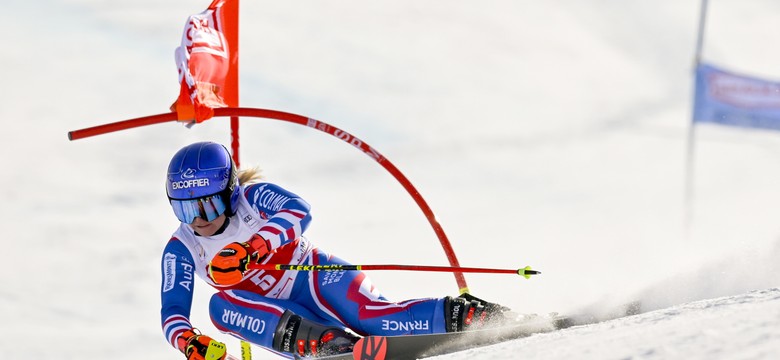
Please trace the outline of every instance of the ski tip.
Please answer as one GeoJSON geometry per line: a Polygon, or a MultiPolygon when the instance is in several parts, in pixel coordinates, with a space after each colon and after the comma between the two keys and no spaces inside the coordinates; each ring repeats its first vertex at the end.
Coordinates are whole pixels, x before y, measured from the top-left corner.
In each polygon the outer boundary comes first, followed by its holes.
{"type": "Polygon", "coordinates": [[[536,270],[533,270],[530,266],[526,266],[526,267],[518,269],[517,271],[518,275],[519,275],[527,279],[530,279],[532,275],[536,275],[541,274],[541,272],[536,270]]]}
{"type": "Polygon", "coordinates": [[[368,336],[358,340],[353,349],[353,360],[385,360],[387,353],[387,339],[382,336],[368,336]]]}

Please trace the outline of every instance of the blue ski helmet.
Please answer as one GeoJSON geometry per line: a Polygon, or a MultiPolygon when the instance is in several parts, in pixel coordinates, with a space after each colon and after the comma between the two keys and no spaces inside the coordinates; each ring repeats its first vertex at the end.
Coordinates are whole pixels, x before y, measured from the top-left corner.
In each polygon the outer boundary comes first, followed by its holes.
{"type": "Polygon", "coordinates": [[[223,145],[212,142],[197,142],[180,149],[173,157],[169,163],[166,185],[166,192],[174,212],[177,217],[181,222],[191,224],[197,216],[207,221],[212,221],[225,212],[230,217],[235,211],[239,197],[239,190],[237,174],[231,155],[223,145]]]}

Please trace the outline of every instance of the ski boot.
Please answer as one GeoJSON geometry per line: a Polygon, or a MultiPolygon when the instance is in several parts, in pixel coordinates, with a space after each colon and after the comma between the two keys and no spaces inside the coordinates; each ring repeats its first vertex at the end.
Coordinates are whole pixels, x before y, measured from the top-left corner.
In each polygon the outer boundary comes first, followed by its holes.
{"type": "Polygon", "coordinates": [[[333,355],[351,352],[359,337],[355,336],[340,328],[325,326],[303,318],[286,309],[274,333],[273,348],[278,351],[295,354],[302,356],[322,356],[333,355]]]}
{"type": "Polygon", "coordinates": [[[485,301],[467,293],[463,293],[457,297],[446,297],[444,304],[446,327],[447,332],[455,332],[473,330],[499,326],[503,324],[508,320],[506,315],[511,309],[501,305],[485,301]]]}

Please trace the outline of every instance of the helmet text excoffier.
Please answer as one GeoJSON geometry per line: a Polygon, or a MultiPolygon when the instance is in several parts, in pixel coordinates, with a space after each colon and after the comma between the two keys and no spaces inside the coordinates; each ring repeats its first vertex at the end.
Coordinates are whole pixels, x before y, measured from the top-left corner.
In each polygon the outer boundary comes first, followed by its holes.
{"type": "Polygon", "coordinates": [[[209,186],[209,180],[206,178],[199,179],[195,179],[180,181],[176,181],[171,183],[173,190],[180,189],[184,189],[194,187],[200,187],[209,186]]]}

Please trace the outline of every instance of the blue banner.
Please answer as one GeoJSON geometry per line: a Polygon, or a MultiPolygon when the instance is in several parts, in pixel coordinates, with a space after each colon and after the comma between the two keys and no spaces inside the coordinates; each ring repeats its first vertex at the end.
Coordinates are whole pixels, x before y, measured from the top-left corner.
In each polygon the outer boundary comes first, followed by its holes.
{"type": "Polygon", "coordinates": [[[780,83],[731,73],[706,64],[700,64],[696,69],[694,109],[693,121],[744,127],[780,130],[780,83]]]}

